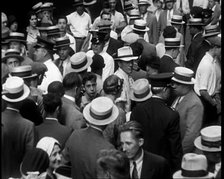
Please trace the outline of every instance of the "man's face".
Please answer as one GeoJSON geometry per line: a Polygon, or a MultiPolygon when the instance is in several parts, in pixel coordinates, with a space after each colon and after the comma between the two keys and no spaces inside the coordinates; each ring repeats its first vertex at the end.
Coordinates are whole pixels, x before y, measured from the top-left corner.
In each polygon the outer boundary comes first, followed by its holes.
{"type": "Polygon", "coordinates": [[[124,131],[126,132],[121,132],[120,135],[120,142],[122,151],[125,153],[130,160],[135,158],[135,157],[137,153],[140,149],[141,145],[140,141],[134,137],[131,131],[124,131]]]}
{"type": "Polygon", "coordinates": [[[157,9],[161,9],[163,4],[162,3],[162,2],[158,0],[155,2],[155,7],[156,5],[157,9]]]}
{"type": "Polygon", "coordinates": [[[114,11],[116,6],[116,0],[109,0],[109,4],[111,12],[112,11],[114,11]]]}
{"type": "Polygon", "coordinates": [[[50,11],[43,11],[42,14],[42,18],[50,19],[51,14],[50,11]]]}
{"type": "Polygon", "coordinates": [[[209,8],[213,8],[213,7],[215,4],[215,0],[208,0],[208,6],[209,8]]]}
{"type": "Polygon", "coordinates": [[[129,62],[124,61],[120,61],[119,64],[119,66],[125,73],[130,74],[131,74],[133,65],[133,61],[127,61],[129,62]]]}
{"type": "Polygon", "coordinates": [[[67,24],[65,19],[58,19],[58,24],[57,25],[59,29],[61,32],[65,32],[66,30],[66,26],[67,24]]]}
{"type": "Polygon", "coordinates": [[[18,23],[17,22],[13,22],[15,23],[11,24],[10,29],[12,32],[16,32],[18,28],[18,23]]]}
{"type": "Polygon", "coordinates": [[[20,62],[19,59],[11,57],[7,59],[6,62],[7,67],[8,65],[9,71],[13,70],[11,69],[18,66],[20,66],[20,62]]]}
{"type": "Polygon", "coordinates": [[[173,2],[167,2],[166,5],[167,9],[170,10],[173,8],[173,2]]]}
{"type": "Polygon", "coordinates": [[[140,14],[145,14],[147,11],[148,5],[139,5],[139,8],[140,14]]]}
{"type": "Polygon", "coordinates": [[[12,41],[11,43],[10,41],[9,48],[14,49],[16,49],[20,51],[21,49],[21,43],[20,42],[16,42],[12,41]]]}
{"type": "Polygon", "coordinates": [[[171,86],[172,84],[172,89],[177,96],[182,96],[183,88],[184,90],[184,85],[180,83],[173,81],[172,80],[171,86]]]}
{"type": "Polygon", "coordinates": [[[180,50],[179,48],[175,48],[174,50],[173,48],[173,59],[176,59],[179,54],[180,50]]]}
{"type": "Polygon", "coordinates": [[[76,9],[77,13],[81,16],[84,12],[84,10],[83,6],[77,6],[76,9]]]}
{"type": "Polygon", "coordinates": [[[62,157],[61,150],[59,146],[60,145],[55,144],[51,154],[49,158],[50,162],[49,166],[54,169],[58,168],[60,166],[62,157]]]}
{"type": "Polygon", "coordinates": [[[85,90],[85,92],[86,92],[88,96],[92,98],[96,96],[96,81],[92,80],[91,81],[87,81],[84,86],[85,90]]]}
{"type": "Polygon", "coordinates": [[[43,48],[36,48],[34,52],[35,61],[37,61],[41,62],[45,55],[44,50],[43,48]]]}
{"type": "Polygon", "coordinates": [[[103,48],[103,43],[93,43],[92,45],[92,49],[95,54],[98,54],[102,52],[103,48]]]}
{"type": "Polygon", "coordinates": [[[60,47],[57,52],[61,60],[66,60],[66,59],[69,55],[69,46],[65,47],[60,47]]]}

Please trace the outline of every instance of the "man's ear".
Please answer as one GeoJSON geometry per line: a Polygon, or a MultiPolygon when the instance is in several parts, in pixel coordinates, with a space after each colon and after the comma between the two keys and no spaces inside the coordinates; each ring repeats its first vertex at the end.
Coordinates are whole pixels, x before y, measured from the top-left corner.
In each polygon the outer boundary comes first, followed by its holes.
{"type": "Polygon", "coordinates": [[[144,139],[142,138],[140,138],[139,141],[139,146],[142,147],[144,143],[144,139]]]}

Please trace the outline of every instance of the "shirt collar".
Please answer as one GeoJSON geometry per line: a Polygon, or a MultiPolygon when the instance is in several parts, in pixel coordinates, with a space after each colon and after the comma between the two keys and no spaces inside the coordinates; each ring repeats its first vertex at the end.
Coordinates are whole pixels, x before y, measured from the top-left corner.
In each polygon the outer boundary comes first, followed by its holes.
{"type": "Polygon", "coordinates": [[[88,124],[88,126],[97,130],[101,132],[103,132],[103,130],[97,127],[90,124],[88,124]]]}
{"type": "Polygon", "coordinates": [[[6,109],[18,112],[19,114],[19,110],[14,108],[8,107],[6,107],[6,109]]]}
{"type": "Polygon", "coordinates": [[[58,121],[58,119],[56,118],[48,117],[44,118],[48,120],[53,120],[58,121]]]}
{"type": "Polygon", "coordinates": [[[214,12],[216,7],[216,3],[211,10],[214,12]]]}
{"type": "Polygon", "coordinates": [[[201,34],[201,32],[196,33],[193,37],[194,40],[195,38],[198,34],[201,34]]]}
{"type": "Polygon", "coordinates": [[[64,94],[64,97],[72,101],[73,102],[75,102],[75,98],[71,96],[64,94]]]}
{"type": "MultiPolygon", "coordinates": [[[[142,148],[141,150],[141,154],[140,157],[136,160],[135,160],[137,166],[140,162],[144,161],[143,160],[143,157],[144,153],[142,148]]],[[[134,161],[132,160],[131,159],[131,163],[132,165],[134,161]]]]}
{"type": "Polygon", "coordinates": [[[165,55],[173,59],[174,58],[170,55],[165,53],[164,55],[165,55]]]}

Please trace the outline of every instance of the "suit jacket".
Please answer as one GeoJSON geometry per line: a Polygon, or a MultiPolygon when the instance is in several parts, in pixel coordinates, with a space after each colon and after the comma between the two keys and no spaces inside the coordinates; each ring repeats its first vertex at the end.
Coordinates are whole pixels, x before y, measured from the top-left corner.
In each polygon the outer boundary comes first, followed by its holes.
{"type": "Polygon", "coordinates": [[[148,151],[162,156],[168,160],[170,165],[173,172],[178,170],[181,166],[182,154],[181,137],[180,133],[179,118],[179,114],[175,111],[166,105],[166,104],[162,99],[155,97],[151,97],[151,98],[139,105],[134,108],[131,114],[130,120],[134,120],[142,124],[144,133],[144,143],[143,148],[148,151]]]}
{"type": "Polygon", "coordinates": [[[142,56],[150,57],[155,56],[156,56],[156,49],[155,45],[147,42],[143,39],[138,39],[137,42],[141,43],[143,45],[143,49],[142,56]]]}
{"type": "Polygon", "coordinates": [[[140,178],[143,179],[171,179],[171,174],[170,167],[167,160],[163,157],[144,150],[143,160],[141,173],[140,178]]]}
{"type": "Polygon", "coordinates": [[[73,130],[82,128],[87,126],[86,125],[85,120],[84,121],[83,115],[79,110],[78,106],[74,102],[67,98],[63,96],[62,99],[62,103],[60,119],[59,118],[60,123],[69,127],[73,130]]]}
{"type": "Polygon", "coordinates": [[[72,129],[66,126],[60,124],[58,121],[54,120],[45,119],[43,123],[40,125],[35,127],[35,139],[36,143],[42,138],[47,136],[52,137],[58,140],[63,149],[67,140],[71,134],[72,133],[72,129]]]}
{"type": "Polygon", "coordinates": [[[24,156],[26,152],[34,147],[34,123],[22,117],[19,112],[13,111],[15,110],[5,109],[2,113],[2,123],[4,127],[3,136],[2,151],[1,155],[2,159],[2,178],[5,179],[10,177],[14,177],[17,178],[21,176],[19,168],[24,156]]]}
{"type": "Polygon", "coordinates": [[[173,72],[174,72],[175,67],[180,66],[176,63],[175,63],[173,59],[169,56],[166,55],[166,54],[161,58],[160,63],[160,67],[158,71],[160,72],[158,73],[173,72]]]}
{"type": "Polygon", "coordinates": [[[114,147],[113,145],[109,143],[106,139],[104,139],[102,132],[90,126],[90,127],[83,129],[75,130],[70,137],[67,142],[64,151],[63,149],[63,154],[66,160],[71,162],[72,170],[72,178],[83,179],[97,178],[96,175],[96,164],[97,156],[100,150],[105,149],[113,149],[114,147]]]}
{"type": "Polygon", "coordinates": [[[147,34],[148,32],[149,42],[152,44],[156,45],[158,41],[158,33],[157,26],[158,28],[156,16],[153,13],[149,12],[148,11],[146,19],[147,27],[149,27],[149,32],[148,30],[147,34]]]}
{"type": "Polygon", "coordinates": [[[116,39],[110,37],[108,47],[106,51],[107,53],[113,57],[114,54],[117,53],[117,49],[121,48],[123,45],[123,44],[120,40],[116,40],[116,39]]]}
{"type": "Polygon", "coordinates": [[[183,154],[193,152],[194,148],[194,139],[200,135],[200,131],[202,124],[203,115],[204,109],[203,105],[200,99],[192,89],[180,102],[176,107],[176,109],[178,112],[180,116],[180,127],[182,143],[183,150],[183,154]]]}
{"type": "Polygon", "coordinates": [[[196,57],[198,53],[199,48],[204,38],[202,36],[202,32],[201,32],[197,34],[196,35],[196,36],[192,38],[191,44],[190,45],[188,49],[187,56],[186,56],[187,58],[187,62],[186,60],[185,65],[188,69],[189,68],[193,70],[193,65],[195,61],[198,61],[198,59],[196,59],[196,57]]]}

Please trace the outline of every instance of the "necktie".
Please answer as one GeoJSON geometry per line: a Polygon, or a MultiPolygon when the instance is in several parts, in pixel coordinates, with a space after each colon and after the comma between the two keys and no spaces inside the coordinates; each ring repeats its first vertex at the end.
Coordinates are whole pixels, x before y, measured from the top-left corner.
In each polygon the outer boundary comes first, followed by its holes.
{"type": "Polygon", "coordinates": [[[62,61],[59,66],[59,70],[63,76],[63,61],[62,61]]]}
{"type": "Polygon", "coordinates": [[[133,166],[134,166],[132,173],[132,179],[138,179],[138,174],[136,166],[136,162],[133,162],[133,166]]]}

